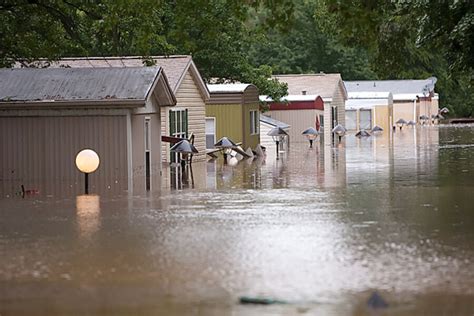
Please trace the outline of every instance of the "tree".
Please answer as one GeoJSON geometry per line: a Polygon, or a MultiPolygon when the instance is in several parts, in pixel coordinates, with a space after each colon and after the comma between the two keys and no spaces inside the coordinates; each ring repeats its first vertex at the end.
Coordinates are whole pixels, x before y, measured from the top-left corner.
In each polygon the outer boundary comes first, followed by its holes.
{"type": "Polygon", "coordinates": [[[265,64],[270,65],[278,73],[316,73],[320,71],[330,73],[334,72],[341,73],[345,79],[368,79],[376,76],[370,67],[367,51],[359,46],[345,44],[340,41],[333,27],[327,27],[334,22],[329,20],[329,16],[324,14],[324,7],[322,2],[317,0],[294,1],[295,7],[293,22],[287,30],[271,30],[252,44],[250,51],[251,59],[254,65],[265,64]]]}
{"type": "Polygon", "coordinates": [[[434,75],[438,77],[437,89],[440,93],[441,102],[446,102],[454,111],[456,115],[469,116],[473,115],[474,104],[469,101],[473,93],[473,76],[474,56],[473,52],[474,38],[474,7],[467,1],[448,0],[444,1],[427,1],[423,0],[407,1],[386,1],[380,0],[356,1],[326,0],[328,11],[336,22],[336,27],[341,37],[348,43],[355,43],[364,47],[368,50],[373,67],[380,78],[388,79],[425,78],[434,75]]]}
{"type": "Polygon", "coordinates": [[[268,71],[251,67],[244,47],[251,37],[260,30],[249,29],[246,24],[250,13],[255,11],[267,13],[266,25],[279,25],[288,19],[290,10],[284,10],[287,6],[291,8],[291,0],[250,0],[246,1],[202,0],[96,0],[4,0],[0,6],[0,41],[3,45],[0,49],[0,66],[8,67],[21,60],[29,62],[39,58],[55,59],[67,56],[112,56],[135,55],[143,56],[176,54],[192,54],[205,79],[217,78],[221,80],[244,81],[252,78],[259,82],[262,93],[271,93],[277,98],[287,92],[285,86],[273,81],[267,82],[261,78],[256,78],[254,74],[268,75],[268,71]]]}

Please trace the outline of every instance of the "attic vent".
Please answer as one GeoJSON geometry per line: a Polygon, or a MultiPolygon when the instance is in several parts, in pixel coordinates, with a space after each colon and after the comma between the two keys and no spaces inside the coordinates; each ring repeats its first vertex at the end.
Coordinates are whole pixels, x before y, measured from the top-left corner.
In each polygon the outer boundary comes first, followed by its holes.
{"type": "Polygon", "coordinates": [[[307,93],[307,91],[305,90],[300,91],[302,92],[302,95],[306,95],[307,93]]]}

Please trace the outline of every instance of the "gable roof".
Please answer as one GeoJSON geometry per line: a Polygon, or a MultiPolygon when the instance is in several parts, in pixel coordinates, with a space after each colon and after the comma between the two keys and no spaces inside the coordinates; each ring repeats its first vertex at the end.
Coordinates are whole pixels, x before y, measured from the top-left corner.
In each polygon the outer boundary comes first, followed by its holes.
{"type": "Polygon", "coordinates": [[[356,92],[392,92],[394,98],[399,100],[404,98],[411,99],[424,96],[423,92],[425,87],[430,94],[434,93],[435,80],[434,83],[432,78],[421,80],[375,80],[353,81],[345,81],[346,88],[349,93],[356,92]]]}
{"type": "Polygon", "coordinates": [[[337,89],[341,86],[344,98],[347,99],[347,93],[340,74],[330,74],[321,73],[317,74],[299,74],[279,75],[275,75],[272,77],[288,85],[288,95],[301,95],[305,90],[307,95],[319,95],[325,100],[332,99],[337,89]]]}
{"type": "Polygon", "coordinates": [[[38,103],[43,104],[52,103],[59,105],[67,103],[90,102],[106,104],[142,104],[153,94],[157,84],[161,89],[159,95],[155,94],[159,100],[160,105],[172,105],[176,102],[163,71],[160,67],[139,67],[137,68],[24,68],[0,69],[0,103],[38,103]]]}
{"type": "MultiPolygon", "coordinates": [[[[196,66],[193,61],[191,56],[183,55],[173,55],[171,56],[151,56],[150,59],[154,61],[155,65],[163,68],[167,76],[170,86],[175,94],[179,88],[188,70],[190,71],[204,100],[209,100],[209,92],[196,66]]],[[[40,60],[31,64],[33,66],[47,67],[94,68],[102,68],[106,67],[117,68],[140,67],[146,67],[146,59],[139,56],[122,56],[118,57],[77,57],[65,58],[55,61],[40,60]]]]}

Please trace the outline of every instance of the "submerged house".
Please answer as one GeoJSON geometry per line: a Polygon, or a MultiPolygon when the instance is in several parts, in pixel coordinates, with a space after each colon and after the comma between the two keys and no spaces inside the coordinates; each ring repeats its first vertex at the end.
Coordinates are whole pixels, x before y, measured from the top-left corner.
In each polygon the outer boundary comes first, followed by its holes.
{"type": "Polygon", "coordinates": [[[268,107],[268,110],[265,115],[294,127],[294,128],[289,131],[290,142],[306,142],[301,133],[309,127],[312,127],[319,131],[324,129],[324,103],[322,98],[318,95],[298,95],[289,95],[281,99],[281,102],[275,102],[267,97],[261,95],[260,100],[266,103],[268,107]]]}
{"type": "MultiPolygon", "coordinates": [[[[278,75],[272,76],[276,79],[287,84],[289,95],[317,95],[321,97],[324,102],[324,139],[336,140],[337,138],[332,135],[332,128],[339,124],[345,126],[345,103],[347,99],[347,92],[340,74],[330,74],[321,73],[317,74],[300,74],[278,75]]],[[[307,127],[301,127],[303,131],[307,127]]],[[[326,142],[327,144],[331,144],[333,142],[326,142]]],[[[297,127],[292,126],[292,130],[297,127]]]]}
{"type": "Polygon", "coordinates": [[[208,88],[211,96],[206,106],[206,129],[207,149],[213,148],[217,140],[224,136],[228,137],[237,143],[241,143],[244,150],[250,148],[254,150],[260,142],[259,95],[257,87],[251,84],[208,84],[208,88]]]}
{"type": "Polygon", "coordinates": [[[435,88],[436,78],[432,77],[424,80],[383,80],[349,81],[345,81],[346,89],[350,92],[358,93],[391,92],[393,96],[393,123],[402,118],[407,121],[412,120],[416,122],[421,122],[420,117],[424,115],[430,118],[434,115],[438,114],[439,106],[439,96],[434,90],[435,88]]]}
{"type": "Polygon", "coordinates": [[[75,166],[75,158],[78,152],[86,148],[94,150],[100,156],[100,167],[90,178],[91,191],[114,192],[155,189],[160,187],[161,157],[161,128],[160,111],[162,107],[174,106],[176,100],[161,67],[141,67],[137,68],[56,68],[0,69],[0,190],[5,194],[12,194],[20,185],[37,190],[43,194],[66,195],[81,193],[83,188],[83,176],[75,166]]]}
{"type": "Polygon", "coordinates": [[[382,127],[384,131],[390,132],[394,123],[393,118],[393,97],[391,92],[354,92],[348,91],[348,99],[346,102],[346,129],[350,131],[369,130],[376,126],[382,127]]]}
{"type": "Polygon", "coordinates": [[[206,86],[191,56],[182,55],[166,56],[168,57],[154,56],[145,59],[134,56],[112,57],[64,58],[58,61],[48,62],[43,62],[42,66],[57,67],[86,68],[99,68],[108,67],[115,68],[144,67],[148,64],[162,67],[166,74],[171,88],[176,98],[176,106],[170,107],[162,107],[160,113],[162,134],[165,141],[162,143],[163,162],[175,161],[174,153],[173,156],[168,149],[173,145],[166,141],[174,141],[169,137],[187,138],[193,135],[193,140],[195,148],[200,152],[194,155],[193,161],[205,161],[205,104],[208,100],[210,96],[206,86]]]}

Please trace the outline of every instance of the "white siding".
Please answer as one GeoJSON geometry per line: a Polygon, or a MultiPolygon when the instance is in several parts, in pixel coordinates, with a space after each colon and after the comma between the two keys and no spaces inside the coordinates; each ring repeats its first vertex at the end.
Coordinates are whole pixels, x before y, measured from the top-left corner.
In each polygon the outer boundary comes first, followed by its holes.
{"type": "MultiPolygon", "coordinates": [[[[319,110],[277,110],[275,111],[269,111],[267,115],[274,119],[285,123],[291,126],[290,133],[289,131],[290,139],[290,144],[296,142],[306,142],[307,140],[302,136],[302,132],[309,127],[315,128],[316,117],[324,113],[319,110]]],[[[261,142],[262,140],[263,131],[261,131],[261,142]]]]}

